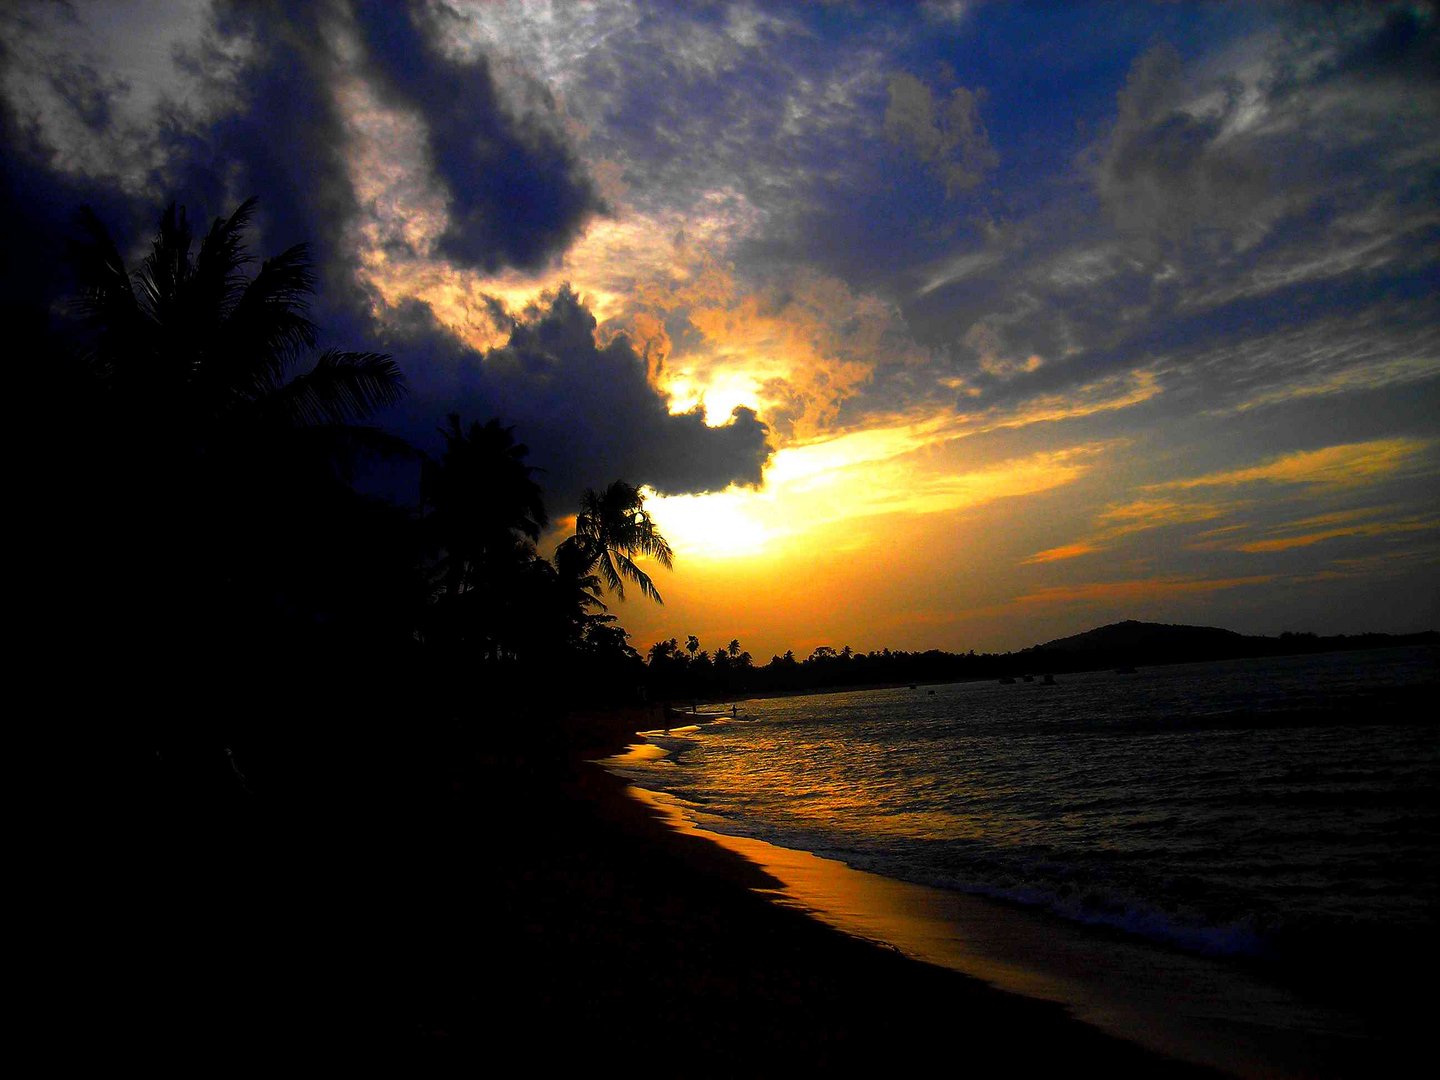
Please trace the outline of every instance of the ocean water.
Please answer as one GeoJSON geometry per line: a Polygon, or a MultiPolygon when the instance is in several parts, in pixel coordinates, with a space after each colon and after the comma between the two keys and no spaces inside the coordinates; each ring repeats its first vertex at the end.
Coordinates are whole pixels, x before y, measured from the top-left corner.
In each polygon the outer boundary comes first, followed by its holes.
{"type": "Polygon", "coordinates": [[[613,766],[633,782],[703,811],[707,828],[808,851],[894,879],[1007,900],[1053,916],[1199,954],[1291,970],[1339,973],[1353,989],[1355,973],[1435,943],[1440,902],[1440,734],[1436,708],[1440,654],[1430,647],[1145,668],[1133,675],[1099,672],[1005,685],[983,682],[738,702],[734,719],[713,705],[697,726],[648,736],[664,752],[613,766]]]}

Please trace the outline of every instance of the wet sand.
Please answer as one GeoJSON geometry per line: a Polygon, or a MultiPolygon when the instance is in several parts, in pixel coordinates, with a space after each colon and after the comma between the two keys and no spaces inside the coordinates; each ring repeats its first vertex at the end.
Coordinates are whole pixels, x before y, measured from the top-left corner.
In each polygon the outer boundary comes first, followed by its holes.
{"type": "Polygon", "coordinates": [[[470,917],[487,930],[450,958],[455,978],[447,983],[430,975],[422,1036],[430,1051],[482,1059],[498,1040],[531,1046],[545,1065],[591,1068],[598,1059],[685,1075],[766,1075],[960,1068],[1033,1074],[1085,1062],[1109,1075],[1194,1075],[1199,1071],[1077,1022],[1056,1005],[1002,992],[973,979],[842,932],[755,890],[774,890],[780,883],[736,852],[668,824],[656,809],[628,796],[621,780],[586,763],[557,779],[538,777],[519,800],[488,793],[510,820],[485,842],[486,882],[476,892],[470,917]],[[482,1003],[465,986],[504,988],[482,1003]]]}
{"type": "MultiPolygon", "coordinates": [[[[751,860],[703,836],[676,828],[602,767],[516,745],[510,750],[481,747],[473,764],[454,769],[449,748],[441,751],[444,784],[422,763],[412,784],[393,760],[382,761],[362,785],[277,799],[253,797],[177,815],[171,794],[158,797],[154,816],[112,821],[111,862],[81,865],[66,891],[74,911],[58,921],[69,937],[54,963],[57,1062],[145,1060],[159,1070],[230,1067],[241,1061],[402,1062],[412,1071],[432,1065],[553,1070],[654,1069],[677,1075],[797,1075],[942,1069],[1030,1075],[1085,1066],[1108,1076],[1209,1075],[1207,1071],[1081,1023],[1057,1004],[1013,993],[839,930],[773,898],[781,883],[751,860]]],[[[616,732],[591,732],[591,754],[617,750],[616,732]]],[[[573,731],[560,731],[556,742],[583,746],[573,731]]]]}
{"type": "MultiPolygon", "coordinates": [[[[832,859],[706,828],[710,821],[702,808],[688,805],[668,795],[632,787],[629,794],[661,815],[672,828],[720,845],[750,861],[781,883],[781,887],[758,890],[777,903],[805,912],[850,935],[900,949],[905,955],[966,974],[1005,991],[1063,1005],[1069,1014],[1108,1033],[1170,1057],[1245,1077],[1363,1075],[1387,1055],[1358,1018],[1302,998],[1291,990],[1240,967],[1135,939],[1108,929],[1081,926],[1014,904],[903,882],[854,869],[832,859]]],[[[624,757],[644,756],[649,747],[639,746],[624,757]]]]}

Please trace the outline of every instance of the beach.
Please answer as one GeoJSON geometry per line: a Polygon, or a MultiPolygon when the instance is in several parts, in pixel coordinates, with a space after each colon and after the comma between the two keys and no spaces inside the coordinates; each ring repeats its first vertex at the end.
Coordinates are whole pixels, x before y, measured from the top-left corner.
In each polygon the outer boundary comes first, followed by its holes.
{"type": "MultiPolygon", "coordinates": [[[[1061,1006],[926,962],[815,918],[752,859],[678,822],[659,805],[592,760],[622,749],[646,716],[573,717],[546,743],[527,727],[481,740],[472,766],[446,758],[444,786],[427,777],[346,803],[333,793],[303,805],[254,798],[165,820],[142,848],[132,848],[105,921],[86,925],[104,954],[85,983],[78,1030],[61,1043],[64,1057],[141,1054],[161,1067],[276,1058],[359,1063],[393,1059],[409,1067],[648,1068],[683,1076],[897,1072],[939,1067],[1030,1075],[1084,1065],[1108,1075],[1215,1075],[1214,1071],[1147,1048],[1140,1032],[1085,1024],[1061,1006]]],[[[1048,949],[1044,939],[1010,940],[1019,957],[1048,949]]],[[[372,777],[402,778],[405,770],[390,759],[372,777]]]]}
{"type": "MultiPolygon", "coordinates": [[[[497,1037],[530,1042],[547,1065],[591,1066],[598,1055],[659,1065],[679,1075],[808,1075],[826,1071],[897,1070],[959,1064],[985,1072],[1039,1073],[1085,1061],[1109,1074],[1158,1075],[1198,1073],[1073,1020],[1056,1006],[993,990],[979,982],[851,936],[752,891],[778,885],[752,863],[703,837],[673,829],[650,805],[629,796],[620,780],[584,763],[530,791],[539,798],[490,847],[495,891],[480,899],[481,920],[496,931],[493,940],[473,943],[485,954],[482,982],[504,986],[504,996],[482,1004],[457,985],[435,998],[423,1036],[431,1048],[463,1055],[484,1054],[497,1037]]],[[[459,963],[462,982],[473,980],[477,972],[459,963]]]]}
{"type": "MultiPolygon", "coordinates": [[[[1058,1006],[996,991],[980,982],[850,936],[753,891],[777,885],[752,863],[710,841],[672,828],[599,765],[567,755],[536,754],[529,740],[509,739],[509,749],[485,749],[442,790],[430,783],[370,790],[370,802],[243,800],[175,816],[161,797],[146,834],[110,866],[87,867],[71,889],[64,951],[78,961],[52,964],[61,1029],[54,1044],[58,1061],[145,1059],[161,1070],[246,1061],[406,1062],[408,1067],[653,1068],[677,1075],[793,1075],[947,1067],[1032,1074],[1085,1062],[1111,1075],[1194,1075],[1200,1073],[1072,1019],[1058,1006]]],[[[620,749],[625,737],[618,729],[588,739],[590,756],[620,749]]]]}

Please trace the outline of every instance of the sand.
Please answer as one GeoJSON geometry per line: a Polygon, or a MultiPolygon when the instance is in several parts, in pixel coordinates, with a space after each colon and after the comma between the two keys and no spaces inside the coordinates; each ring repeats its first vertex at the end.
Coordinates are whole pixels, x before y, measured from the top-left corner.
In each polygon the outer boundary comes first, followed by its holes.
{"type": "MultiPolygon", "coordinates": [[[[1080,1023],[1057,1005],[1019,996],[841,932],[756,891],[778,885],[753,863],[706,839],[671,827],[613,776],[591,762],[482,748],[478,761],[404,783],[393,763],[326,791],[308,783],[289,797],[247,796],[212,806],[160,790],[149,807],[111,815],[89,861],[65,851],[64,900],[39,943],[48,960],[33,992],[50,1022],[45,1041],[52,1065],[143,1063],[149,1072],[215,1072],[245,1065],[337,1067],[399,1061],[410,1073],[434,1066],[539,1070],[656,1070],[683,1076],[929,1071],[1031,1075],[1084,1066],[1105,1075],[1199,1075],[1200,1071],[1080,1023]]],[[[613,733],[594,738],[592,751],[613,742],[613,733]]]]}
{"type": "Polygon", "coordinates": [[[431,973],[419,1038],[433,1051],[482,1058],[500,1042],[525,1044],[548,1067],[592,1068],[597,1058],[684,1075],[766,1075],[940,1068],[1030,1074],[1087,1063],[1104,1073],[1154,1076],[1199,1072],[1073,1020],[1058,1006],[998,991],[980,982],[844,933],[754,891],[779,885],[749,861],[702,837],[676,830],[651,807],[627,796],[622,782],[593,766],[579,765],[562,778],[537,778],[525,804],[490,791],[495,813],[508,818],[483,848],[488,880],[475,896],[471,915],[484,927],[459,954],[441,959],[442,943],[430,959],[453,975],[447,989],[431,973]]]}

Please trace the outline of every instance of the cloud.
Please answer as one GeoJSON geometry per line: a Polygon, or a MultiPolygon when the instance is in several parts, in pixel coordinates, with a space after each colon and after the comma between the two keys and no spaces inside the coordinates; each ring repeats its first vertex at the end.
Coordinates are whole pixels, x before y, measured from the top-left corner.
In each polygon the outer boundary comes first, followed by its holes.
{"type": "Polygon", "coordinates": [[[1434,444],[1432,440],[1398,437],[1283,454],[1259,465],[1148,485],[1145,490],[1158,491],[1249,485],[1258,483],[1304,485],[1337,488],[1368,485],[1402,472],[1416,469],[1434,444]]]}
{"type": "Polygon", "coordinates": [[[1383,536],[1424,531],[1435,531],[1440,523],[1434,517],[1427,519],[1412,519],[1388,522],[1373,522],[1342,526],[1305,533],[1248,542],[1236,545],[1235,550],[1246,553],[1266,553],[1281,552],[1312,545],[1337,538],[1383,536]]]}
{"type": "Polygon", "coordinates": [[[1022,565],[1054,562],[1108,550],[1121,538],[1149,530],[1208,521],[1221,517],[1237,508],[1235,504],[1198,503],[1153,498],[1137,500],[1110,506],[1096,516],[1096,530],[1083,540],[1042,551],[1022,560],[1022,565]]]}
{"type": "Polygon", "coordinates": [[[738,287],[720,303],[701,303],[684,310],[682,326],[690,332],[684,353],[672,353],[669,381],[672,392],[683,392],[691,386],[697,398],[705,386],[734,373],[741,376],[777,431],[786,438],[804,438],[836,427],[847,405],[861,393],[880,368],[925,364],[929,355],[915,344],[898,309],[875,296],[855,293],[841,280],[800,268],[785,280],[758,285],[747,291],[738,287]]]}
{"type": "Polygon", "coordinates": [[[1039,564],[1061,561],[1095,553],[1104,549],[1087,542],[1082,541],[1044,550],[1022,560],[1022,565],[1039,564]]]}
{"type": "Polygon", "coordinates": [[[217,38],[212,32],[209,13],[202,5],[73,5],[9,4],[0,16],[0,99],[18,123],[29,131],[30,149],[59,175],[112,183],[134,197],[166,172],[168,132],[197,132],[239,107],[243,98],[240,80],[249,45],[242,37],[217,38]]]}
{"type": "Polygon", "coordinates": [[[1185,87],[1181,57],[1171,46],[1160,43],[1137,59],[1118,98],[1118,119],[1097,170],[1097,186],[1107,209],[1122,229],[1158,236],[1171,241],[1188,240],[1197,230],[1253,228],[1279,211],[1266,203],[1273,189],[1269,169],[1250,141],[1234,135],[1247,103],[1242,87],[1232,82],[1197,100],[1185,87]]]}
{"type": "Polygon", "coordinates": [[[1214,540],[1203,546],[1207,550],[1230,550],[1250,554],[1276,553],[1311,546],[1331,540],[1354,537],[1387,537],[1420,532],[1440,532],[1440,518],[1428,513],[1406,513],[1403,506],[1353,508],[1314,515],[1259,530],[1263,538],[1241,541],[1232,533],[1249,531],[1246,526],[1234,526],[1227,538],[1214,540]]]}
{"type": "Polygon", "coordinates": [[[457,57],[442,50],[411,11],[391,3],[360,0],[354,7],[355,22],[365,46],[367,71],[388,103],[414,113],[424,124],[428,162],[448,196],[447,223],[437,242],[441,253],[456,263],[484,271],[508,267],[536,268],[550,261],[572,243],[588,220],[606,207],[567,135],[553,97],[539,81],[514,74],[503,92],[485,55],[457,57]]]}
{"type": "Polygon", "coordinates": [[[469,348],[438,324],[428,306],[412,301],[390,313],[388,347],[417,372],[410,424],[422,443],[432,442],[424,428],[428,418],[450,408],[474,418],[497,416],[516,428],[531,450],[531,462],[547,471],[540,477],[556,514],[575,507],[580,491],[620,477],[663,493],[717,492],[733,485],[758,485],[771,452],[767,428],[750,408],[736,407],[724,424],[710,427],[699,409],[671,415],[664,397],[647,380],[646,362],[624,334],[598,345],[595,318],[572,290],[564,286],[516,316],[506,344],[483,353],[469,348]]]}
{"type": "Polygon", "coordinates": [[[941,181],[948,198],[975,188],[999,162],[999,156],[990,143],[979,109],[985,99],[985,90],[973,91],[963,86],[957,87],[938,103],[931,88],[913,75],[901,73],[891,76],[887,86],[888,102],[884,118],[884,132],[890,140],[908,149],[941,181]]]}
{"type": "Polygon", "coordinates": [[[649,506],[663,530],[684,541],[684,550],[702,559],[723,561],[751,555],[812,557],[817,545],[831,553],[867,549],[875,534],[894,533],[896,514],[916,518],[978,509],[1004,500],[1019,499],[1069,486],[1089,474],[1110,445],[1087,444],[1023,455],[983,464],[966,461],[955,446],[937,447],[931,438],[934,424],[919,422],[822,438],[777,450],[763,488],[655,499],[649,506]]]}

